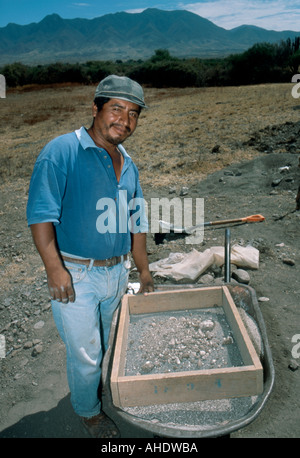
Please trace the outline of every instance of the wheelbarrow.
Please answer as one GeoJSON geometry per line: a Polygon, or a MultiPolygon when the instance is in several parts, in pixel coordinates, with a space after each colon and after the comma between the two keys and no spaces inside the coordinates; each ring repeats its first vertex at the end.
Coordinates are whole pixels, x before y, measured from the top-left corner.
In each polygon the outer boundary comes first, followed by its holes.
{"type": "MultiPolygon", "coordinates": [[[[103,409],[119,428],[122,438],[172,438],[180,439],[230,437],[230,434],[245,427],[254,421],[262,411],[272,391],[275,375],[271,351],[269,345],[264,321],[258,303],[255,290],[247,285],[225,283],[237,307],[242,308],[254,321],[259,332],[261,349],[259,357],[263,368],[263,390],[261,394],[247,398],[228,399],[229,410],[235,411],[228,417],[222,410],[217,416],[215,410],[204,415],[200,412],[197,419],[193,424],[177,421],[168,423],[163,419],[154,421],[147,415],[136,414],[129,410],[114,406],[110,385],[110,380],[118,323],[118,311],[115,313],[110,333],[108,348],[103,361],[102,376],[102,397],[103,409]],[[238,405],[238,409],[233,408],[238,405]]],[[[161,285],[155,288],[159,291],[173,290],[185,288],[199,288],[199,285],[161,285]]],[[[204,410],[207,402],[203,401],[204,410]]],[[[216,400],[216,405],[221,401],[216,400]]]]}

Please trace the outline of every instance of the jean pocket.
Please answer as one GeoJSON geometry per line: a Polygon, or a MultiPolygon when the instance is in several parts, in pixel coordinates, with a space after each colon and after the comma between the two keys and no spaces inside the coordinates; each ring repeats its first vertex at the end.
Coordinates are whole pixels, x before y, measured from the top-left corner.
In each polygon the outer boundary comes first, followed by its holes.
{"type": "Polygon", "coordinates": [[[65,266],[71,275],[72,277],[73,284],[76,284],[83,280],[85,278],[87,271],[87,267],[85,266],[79,266],[72,264],[74,263],[65,262],[65,266]]]}

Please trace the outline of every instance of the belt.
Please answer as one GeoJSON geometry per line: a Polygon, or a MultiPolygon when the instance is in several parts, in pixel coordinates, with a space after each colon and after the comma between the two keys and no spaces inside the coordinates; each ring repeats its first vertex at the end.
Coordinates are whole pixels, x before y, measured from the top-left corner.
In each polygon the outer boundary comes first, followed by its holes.
{"type": "Polygon", "coordinates": [[[96,267],[101,267],[99,266],[106,267],[111,267],[116,265],[128,259],[128,254],[127,254],[119,256],[115,256],[111,258],[103,260],[83,259],[81,259],[69,257],[62,255],[63,260],[74,263],[86,265],[89,266],[93,261],[92,265],[96,267]]]}

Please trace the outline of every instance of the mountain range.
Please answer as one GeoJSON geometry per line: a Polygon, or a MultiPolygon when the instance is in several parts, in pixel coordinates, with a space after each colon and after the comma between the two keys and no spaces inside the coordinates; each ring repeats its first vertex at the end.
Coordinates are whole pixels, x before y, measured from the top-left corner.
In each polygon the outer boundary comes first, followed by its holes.
{"type": "Polygon", "coordinates": [[[273,43],[300,36],[300,32],[288,31],[279,32],[267,30],[254,26],[245,25],[229,30],[223,28],[204,18],[184,10],[166,11],[150,8],[140,13],[127,13],[123,12],[105,15],[94,19],[64,19],[56,14],[46,16],[41,22],[25,25],[9,24],[5,27],[0,28],[0,65],[16,62],[20,62],[31,65],[43,64],[53,62],[85,62],[91,60],[130,60],[146,59],[153,55],[156,49],[167,49],[173,57],[222,57],[230,54],[243,52],[257,42],[266,42],[273,43]]]}

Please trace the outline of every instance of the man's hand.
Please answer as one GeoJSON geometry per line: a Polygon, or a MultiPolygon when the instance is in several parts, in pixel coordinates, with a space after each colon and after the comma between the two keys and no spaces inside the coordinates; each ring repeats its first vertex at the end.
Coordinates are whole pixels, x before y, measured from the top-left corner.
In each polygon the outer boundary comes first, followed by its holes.
{"type": "Polygon", "coordinates": [[[48,286],[51,300],[55,300],[61,302],[65,304],[69,302],[74,302],[75,298],[75,293],[72,284],[71,274],[64,268],[62,267],[51,274],[48,273],[48,286]]]}
{"type": "Polygon", "coordinates": [[[138,233],[132,235],[132,252],[133,258],[140,276],[140,288],[138,293],[145,293],[154,291],[154,286],[152,276],[149,270],[148,260],[146,246],[146,233],[138,233]]]}
{"type": "Polygon", "coordinates": [[[144,272],[146,273],[141,273],[140,276],[140,288],[138,292],[138,294],[143,293],[153,292],[154,290],[154,286],[152,277],[150,272],[148,271],[144,272]]]}
{"type": "Polygon", "coordinates": [[[52,222],[47,223],[41,223],[30,226],[34,242],[41,257],[46,270],[50,295],[51,299],[63,302],[63,303],[74,302],[75,298],[75,294],[73,289],[71,276],[67,269],[64,266],[56,245],[55,233],[52,222]]]}

